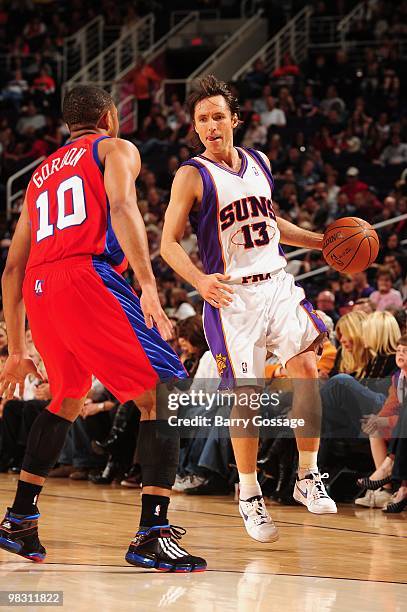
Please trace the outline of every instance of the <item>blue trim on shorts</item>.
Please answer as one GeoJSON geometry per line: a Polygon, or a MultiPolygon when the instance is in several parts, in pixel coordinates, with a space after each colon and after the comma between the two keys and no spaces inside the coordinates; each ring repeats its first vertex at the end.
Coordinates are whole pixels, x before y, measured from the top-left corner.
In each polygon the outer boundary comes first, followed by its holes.
{"type": "Polygon", "coordinates": [[[162,382],[172,380],[175,378],[183,379],[189,377],[179,358],[170,346],[163,339],[156,328],[148,329],[140,305],[139,299],[124,278],[120,275],[108,264],[93,257],[93,267],[95,271],[102,280],[104,285],[119,302],[146,355],[157,375],[162,382]]]}

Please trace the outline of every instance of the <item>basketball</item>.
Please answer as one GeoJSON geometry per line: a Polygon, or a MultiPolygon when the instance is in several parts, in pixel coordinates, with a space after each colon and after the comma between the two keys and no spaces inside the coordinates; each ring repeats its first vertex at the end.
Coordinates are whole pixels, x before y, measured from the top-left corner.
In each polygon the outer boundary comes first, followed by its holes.
{"type": "Polygon", "coordinates": [[[336,270],[340,272],[354,273],[363,271],[367,268],[376,260],[379,250],[379,240],[376,232],[369,223],[362,219],[355,217],[346,217],[340,219],[329,225],[324,234],[322,254],[327,263],[336,270]]]}

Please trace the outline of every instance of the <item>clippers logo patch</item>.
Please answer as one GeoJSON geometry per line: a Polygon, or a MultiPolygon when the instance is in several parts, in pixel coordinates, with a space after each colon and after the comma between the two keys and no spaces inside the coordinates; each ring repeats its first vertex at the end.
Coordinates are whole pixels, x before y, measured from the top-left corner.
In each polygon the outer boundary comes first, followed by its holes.
{"type": "Polygon", "coordinates": [[[43,293],[43,287],[44,281],[42,280],[37,279],[35,282],[34,289],[34,293],[35,291],[36,295],[42,295],[43,293]]]}

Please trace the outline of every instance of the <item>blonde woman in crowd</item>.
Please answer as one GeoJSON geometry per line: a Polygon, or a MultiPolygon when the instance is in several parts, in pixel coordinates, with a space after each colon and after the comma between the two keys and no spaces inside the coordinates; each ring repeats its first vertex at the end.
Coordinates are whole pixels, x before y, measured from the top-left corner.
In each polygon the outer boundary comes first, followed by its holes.
{"type": "Polygon", "coordinates": [[[391,375],[394,371],[396,367],[396,362],[395,357],[398,339],[401,337],[401,331],[396,319],[390,312],[384,311],[376,311],[368,316],[362,325],[363,333],[363,339],[365,346],[369,351],[370,357],[364,373],[364,377],[377,378],[384,378],[391,375]]]}
{"type": "Polygon", "coordinates": [[[332,372],[331,376],[340,373],[348,374],[358,379],[362,376],[369,360],[369,350],[367,349],[363,340],[363,324],[368,316],[365,312],[359,311],[353,311],[342,316],[339,320],[336,326],[336,335],[340,345],[332,372]]]}
{"type": "Polygon", "coordinates": [[[336,332],[341,345],[340,350],[341,356],[336,364],[339,373],[331,377],[321,390],[323,409],[323,422],[325,434],[329,437],[338,437],[359,438],[361,430],[361,420],[368,415],[377,414],[384,403],[390,381],[388,377],[396,370],[395,357],[397,340],[400,336],[400,330],[396,320],[390,313],[374,313],[370,315],[357,311],[346,314],[338,321],[336,332]]]}

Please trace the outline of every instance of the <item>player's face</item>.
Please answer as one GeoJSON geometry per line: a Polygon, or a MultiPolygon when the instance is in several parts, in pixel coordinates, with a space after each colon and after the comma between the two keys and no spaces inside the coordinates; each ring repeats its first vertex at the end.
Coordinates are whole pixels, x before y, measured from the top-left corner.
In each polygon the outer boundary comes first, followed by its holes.
{"type": "Polygon", "coordinates": [[[220,95],[201,100],[196,104],[194,114],[194,124],[195,130],[206,149],[215,155],[233,146],[233,128],[237,126],[238,120],[236,114],[232,115],[229,107],[224,97],[220,95]]]}

